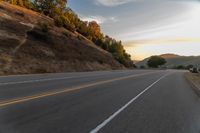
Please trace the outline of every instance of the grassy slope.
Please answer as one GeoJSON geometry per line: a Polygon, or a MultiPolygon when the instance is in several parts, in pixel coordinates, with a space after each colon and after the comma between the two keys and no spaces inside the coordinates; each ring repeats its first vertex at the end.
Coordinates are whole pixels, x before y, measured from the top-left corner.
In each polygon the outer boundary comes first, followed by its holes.
{"type": "Polygon", "coordinates": [[[78,33],[72,33],[65,29],[56,27],[52,19],[32,11],[16,6],[4,2],[0,2],[0,74],[8,74],[31,73],[54,72],[81,71],[104,70],[125,68],[120,64],[113,58],[111,54],[101,49],[78,33]],[[48,32],[41,31],[44,30],[46,25],[48,25],[48,32]]]}
{"type": "Polygon", "coordinates": [[[189,72],[185,74],[187,80],[190,82],[193,87],[195,92],[200,96],[200,74],[189,73],[189,72]]]}

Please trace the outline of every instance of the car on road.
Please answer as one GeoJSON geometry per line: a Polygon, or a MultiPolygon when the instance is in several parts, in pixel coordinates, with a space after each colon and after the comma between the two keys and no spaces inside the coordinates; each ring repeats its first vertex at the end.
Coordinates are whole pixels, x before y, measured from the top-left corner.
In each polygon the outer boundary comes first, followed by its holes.
{"type": "Polygon", "coordinates": [[[189,71],[192,73],[198,73],[198,70],[200,70],[196,67],[192,67],[194,68],[190,68],[189,71]]]}
{"type": "Polygon", "coordinates": [[[192,72],[193,70],[193,68],[189,68],[189,71],[192,72]]]}

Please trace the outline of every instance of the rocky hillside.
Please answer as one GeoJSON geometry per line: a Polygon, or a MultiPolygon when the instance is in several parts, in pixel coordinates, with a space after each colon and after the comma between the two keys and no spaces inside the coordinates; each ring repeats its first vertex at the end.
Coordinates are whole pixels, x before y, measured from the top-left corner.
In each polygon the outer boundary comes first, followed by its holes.
{"type": "Polygon", "coordinates": [[[103,70],[114,69],[121,69],[125,67],[115,60],[111,54],[98,47],[90,41],[81,35],[77,33],[73,33],[63,28],[59,28],[54,25],[54,21],[50,18],[30,10],[13,5],[4,2],[0,2],[0,74],[12,74],[33,73],[56,72],[81,71],[103,70]]]}
{"type": "MultiPolygon", "coordinates": [[[[181,56],[173,54],[162,54],[164,55],[159,55],[162,57],[166,59],[167,63],[165,65],[166,67],[171,68],[181,65],[186,66],[190,65],[199,66],[200,64],[200,56],[181,56]]],[[[150,59],[148,58],[147,58],[142,61],[136,63],[138,64],[135,64],[139,67],[140,66],[145,66],[147,67],[147,65],[146,65],[148,60],[150,59]]]]}

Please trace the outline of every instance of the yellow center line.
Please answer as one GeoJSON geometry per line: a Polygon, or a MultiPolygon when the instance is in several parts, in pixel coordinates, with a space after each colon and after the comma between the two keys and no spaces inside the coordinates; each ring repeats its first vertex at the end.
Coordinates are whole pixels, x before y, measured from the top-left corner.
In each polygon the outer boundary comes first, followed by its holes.
{"type": "Polygon", "coordinates": [[[104,84],[116,81],[118,81],[131,78],[147,75],[154,73],[159,73],[157,72],[147,72],[149,73],[139,74],[131,75],[129,76],[116,78],[108,80],[96,82],[97,83],[92,83],[84,85],[78,86],[76,87],[68,88],[61,90],[50,92],[43,93],[29,96],[7,100],[0,101],[0,107],[8,106],[9,105],[13,105],[19,103],[21,103],[29,101],[43,98],[56,95],[69,92],[80,90],[84,88],[92,87],[95,86],[104,84]]]}

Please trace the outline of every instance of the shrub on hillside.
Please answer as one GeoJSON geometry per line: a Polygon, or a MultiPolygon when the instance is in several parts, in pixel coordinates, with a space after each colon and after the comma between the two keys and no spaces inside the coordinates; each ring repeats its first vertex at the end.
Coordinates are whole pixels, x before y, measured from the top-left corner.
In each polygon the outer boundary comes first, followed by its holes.
{"type": "Polygon", "coordinates": [[[2,0],[10,3],[12,3],[10,4],[16,5],[30,9],[33,9],[33,3],[31,1],[27,0],[2,0]]]}
{"type": "Polygon", "coordinates": [[[48,72],[47,68],[41,67],[42,68],[38,68],[34,70],[34,73],[48,73],[48,72]]]}
{"type": "Polygon", "coordinates": [[[63,27],[67,29],[72,32],[75,32],[75,26],[72,24],[70,24],[69,20],[67,19],[68,18],[62,15],[54,18],[55,25],[59,27],[63,27]]]}
{"type": "Polygon", "coordinates": [[[71,37],[71,34],[68,32],[66,31],[64,31],[61,33],[67,37],[71,37]]]}
{"type": "Polygon", "coordinates": [[[50,29],[51,25],[47,23],[41,22],[38,23],[38,24],[42,31],[43,32],[48,32],[50,29]]]}

